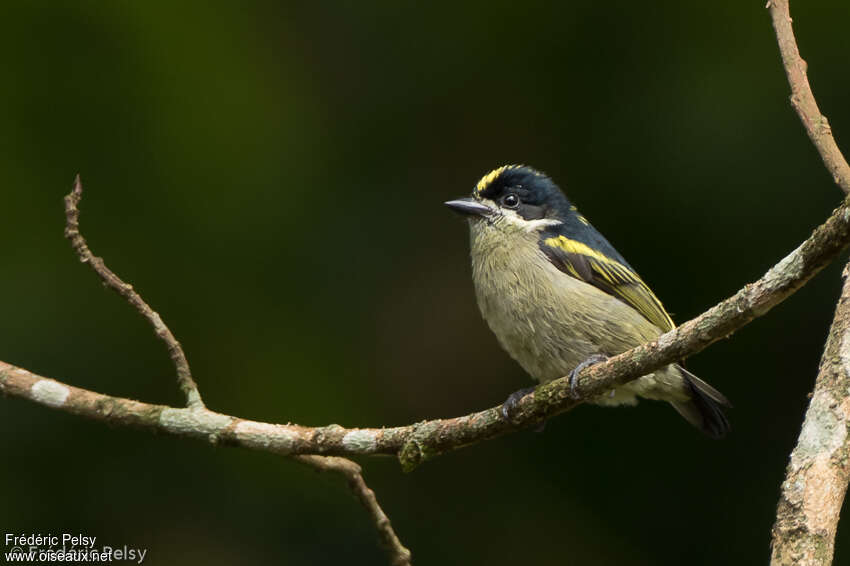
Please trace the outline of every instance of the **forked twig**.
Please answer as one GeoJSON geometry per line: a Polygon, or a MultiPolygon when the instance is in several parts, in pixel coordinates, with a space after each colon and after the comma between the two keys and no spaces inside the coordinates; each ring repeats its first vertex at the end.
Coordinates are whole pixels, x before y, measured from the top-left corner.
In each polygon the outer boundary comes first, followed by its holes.
{"type": "MultiPolygon", "coordinates": [[[[116,291],[144,317],[151,323],[157,335],[165,344],[176,368],[178,383],[186,398],[188,408],[199,418],[206,410],[197,386],[192,377],[188,361],[181,346],[162,319],[141,297],[130,284],[126,283],[107,267],[102,259],[93,255],[79,229],[79,204],[82,197],[82,185],[78,174],[71,192],[64,198],[66,217],[65,236],[71,243],[81,262],[89,264],[106,286],[116,291]]],[[[338,473],[346,478],[348,486],[367,511],[378,531],[380,540],[389,555],[392,566],[411,566],[411,553],[401,543],[393,529],[389,519],[381,508],[374,493],[365,482],[359,465],[345,458],[305,455],[295,456],[296,460],[318,470],[338,473]]],[[[55,405],[56,395],[63,396],[61,389],[42,391],[55,405]]],[[[0,375],[0,390],[6,391],[7,379],[0,375]]],[[[97,408],[101,413],[105,410],[102,404],[97,408]]],[[[63,403],[68,396],[64,395],[63,403]]]]}

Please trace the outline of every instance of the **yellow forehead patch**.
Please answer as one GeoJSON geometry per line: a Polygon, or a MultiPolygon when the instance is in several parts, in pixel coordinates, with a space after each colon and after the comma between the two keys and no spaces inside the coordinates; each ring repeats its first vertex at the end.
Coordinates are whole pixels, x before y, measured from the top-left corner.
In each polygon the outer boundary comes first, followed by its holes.
{"type": "Polygon", "coordinates": [[[511,169],[516,169],[522,167],[522,165],[513,164],[511,165],[506,165],[493,170],[481,178],[476,185],[474,193],[477,195],[484,191],[496,178],[505,171],[511,169]]]}

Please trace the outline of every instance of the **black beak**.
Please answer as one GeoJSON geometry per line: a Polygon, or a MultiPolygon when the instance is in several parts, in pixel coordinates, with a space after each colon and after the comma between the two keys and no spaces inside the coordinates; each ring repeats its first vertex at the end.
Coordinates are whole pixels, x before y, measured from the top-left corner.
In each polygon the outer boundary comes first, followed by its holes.
{"type": "Polygon", "coordinates": [[[447,206],[456,212],[465,215],[489,216],[493,211],[487,206],[470,197],[448,201],[444,203],[447,206]]]}

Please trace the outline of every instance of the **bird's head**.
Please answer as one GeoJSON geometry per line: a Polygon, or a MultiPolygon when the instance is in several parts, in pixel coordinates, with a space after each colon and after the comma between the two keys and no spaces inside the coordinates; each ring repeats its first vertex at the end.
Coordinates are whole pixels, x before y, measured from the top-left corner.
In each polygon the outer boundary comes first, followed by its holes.
{"type": "Polygon", "coordinates": [[[473,224],[485,223],[494,229],[509,230],[519,229],[527,232],[535,232],[573,220],[581,221],[582,217],[571,204],[557,185],[545,174],[523,165],[506,165],[489,172],[478,181],[470,197],[448,201],[445,204],[455,211],[467,216],[473,224]]]}

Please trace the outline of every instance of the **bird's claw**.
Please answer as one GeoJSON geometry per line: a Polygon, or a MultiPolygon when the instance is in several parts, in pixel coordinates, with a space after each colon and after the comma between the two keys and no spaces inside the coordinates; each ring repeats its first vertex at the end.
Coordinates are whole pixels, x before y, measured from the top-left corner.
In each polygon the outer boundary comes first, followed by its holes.
{"type": "Polygon", "coordinates": [[[513,424],[513,415],[516,411],[519,401],[524,397],[534,391],[535,387],[527,387],[514,392],[505,401],[500,409],[500,413],[504,420],[512,424],[513,424]]]}
{"type": "Polygon", "coordinates": [[[569,374],[570,397],[574,399],[579,399],[577,389],[577,375],[583,370],[591,366],[605,361],[609,359],[605,354],[594,354],[576,366],[569,374]]]}

